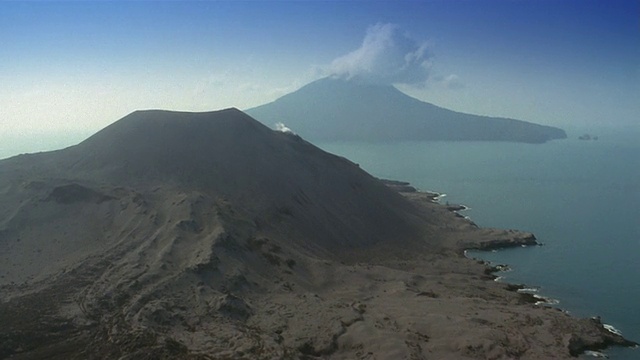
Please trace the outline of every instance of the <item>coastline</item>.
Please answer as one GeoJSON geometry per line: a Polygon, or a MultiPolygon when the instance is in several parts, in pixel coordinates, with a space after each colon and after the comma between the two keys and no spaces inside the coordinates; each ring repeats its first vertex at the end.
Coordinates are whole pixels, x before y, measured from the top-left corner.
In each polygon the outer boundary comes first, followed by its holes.
{"type": "MultiPolygon", "coordinates": [[[[313,256],[285,247],[276,236],[232,236],[215,227],[217,236],[201,237],[197,230],[179,229],[187,241],[174,242],[173,236],[166,239],[173,245],[206,245],[221,254],[232,254],[238,258],[191,263],[175,269],[168,267],[177,261],[194,257],[172,257],[163,265],[140,266],[140,252],[135,252],[131,262],[122,262],[121,252],[111,252],[106,259],[90,257],[76,268],[49,276],[45,281],[3,286],[0,301],[0,323],[7,324],[0,332],[0,357],[27,359],[45,353],[51,358],[68,359],[68,351],[87,351],[107,357],[120,358],[124,351],[132,357],[143,357],[148,354],[161,358],[182,359],[227,358],[241,359],[304,358],[349,359],[428,359],[435,358],[482,359],[570,359],[584,353],[618,345],[630,346],[635,344],[612,332],[598,319],[578,319],[557,308],[537,305],[535,296],[517,291],[526,287],[496,281],[496,271],[508,268],[465,257],[466,249],[517,246],[536,240],[533,234],[512,230],[482,228],[433,200],[439,195],[411,190],[411,185],[399,184],[409,191],[402,194],[411,200],[406,207],[417,219],[424,236],[396,238],[351,249],[344,248],[334,257],[313,256]],[[138,295],[145,276],[158,276],[167,271],[176,271],[169,281],[157,286],[153,282],[143,287],[148,297],[142,300],[138,295]],[[226,276],[223,288],[215,289],[204,285],[215,276],[226,276]],[[260,272],[244,267],[258,264],[260,272]]],[[[146,197],[148,203],[140,201],[142,194],[119,194],[128,212],[126,218],[149,214],[150,209],[159,209],[151,196],[146,197]]],[[[170,205],[164,214],[179,219],[204,199],[169,192],[170,205]]],[[[122,245],[136,248],[154,246],[155,236],[139,236],[122,245]]],[[[229,216],[228,224],[237,220],[231,212],[215,206],[221,216],[229,216]]],[[[392,200],[402,196],[386,191],[392,200]]]]}
{"type": "MultiPolygon", "coordinates": [[[[506,289],[519,295],[525,302],[537,307],[546,307],[560,312],[570,317],[577,322],[587,323],[599,331],[598,341],[585,341],[578,339],[569,342],[568,346],[570,355],[574,357],[581,355],[596,357],[608,357],[601,351],[616,346],[638,348],[640,345],[636,342],[625,338],[623,334],[612,325],[604,323],[599,316],[585,319],[575,318],[567,311],[557,306],[561,301],[538,294],[539,289],[523,284],[515,284],[501,281],[503,278],[495,273],[511,270],[508,265],[492,263],[469,255],[468,250],[483,251],[495,251],[501,249],[544,245],[536,240],[535,234],[511,230],[506,230],[510,236],[503,236],[492,239],[487,239],[482,236],[474,241],[458,243],[458,252],[465,258],[485,265],[485,275],[489,276],[496,282],[506,284],[506,289]]],[[[381,180],[388,186],[414,202],[423,205],[427,202],[443,207],[457,217],[467,221],[469,227],[480,229],[469,217],[461,215],[459,211],[468,210],[467,206],[460,204],[441,204],[440,200],[447,194],[442,194],[432,191],[421,191],[406,182],[389,180],[381,180]]]]}

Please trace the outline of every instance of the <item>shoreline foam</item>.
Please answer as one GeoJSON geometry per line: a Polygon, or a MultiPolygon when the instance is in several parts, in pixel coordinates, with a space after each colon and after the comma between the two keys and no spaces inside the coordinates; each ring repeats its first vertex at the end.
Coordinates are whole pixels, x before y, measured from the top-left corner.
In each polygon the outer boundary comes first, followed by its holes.
{"type": "MultiPolygon", "coordinates": [[[[512,248],[518,246],[523,247],[527,247],[531,245],[542,246],[532,234],[535,243],[527,242],[520,243],[508,241],[497,241],[485,243],[491,245],[474,244],[474,246],[464,248],[460,253],[466,258],[471,260],[480,261],[487,264],[489,271],[493,274],[497,272],[507,272],[513,270],[507,265],[494,265],[485,260],[470,256],[469,250],[482,251],[496,251],[503,248],[512,248]]],[[[583,346],[572,350],[572,356],[583,354],[592,356],[596,355],[609,356],[596,350],[600,350],[605,349],[611,346],[622,346],[636,348],[640,346],[634,342],[624,338],[621,332],[612,325],[601,323],[598,317],[596,323],[602,330],[622,339],[619,344],[609,339],[600,344],[595,345],[583,346]]],[[[493,282],[505,283],[510,287],[517,288],[516,292],[522,295],[530,297],[535,306],[549,307],[558,310],[564,314],[570,315],[567,310],[554,306],[560,304],[560,300],[545,296],[539,294],[539,287],[525,287],[525,285],[508,283],[508,281],[504,282],[505,276],[494,275],[493,282]]],[[[432,199],[434,203],[445,207],[450,211],[477,227],[470,217],[458,214],[458,211],[468,210],[469,207],[462,205],[441,204],[439,200],[447,195],[441,194],[432,199]]]]}

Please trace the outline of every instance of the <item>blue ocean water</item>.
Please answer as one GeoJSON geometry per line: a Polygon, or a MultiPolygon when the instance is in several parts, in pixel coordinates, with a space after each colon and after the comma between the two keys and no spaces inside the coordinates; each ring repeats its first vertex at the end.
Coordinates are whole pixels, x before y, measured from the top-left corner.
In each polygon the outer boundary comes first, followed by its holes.
{"type": "MultiPolygon", "coordinates": [[[[471,208],[464,213],[481,226],[519,229],[533,232],[544,246],[475,253],[471,255],[502,264],[509,264],[513,270],[501,274],[505,281],[538,287],[541,295],[557,299],[560,307],[579,317],[601,316],[605,323],[612,325],[630,339],[640,343],[640,132],[611,132],[602,133],[597,141],[585,141],[572,138],[540,145],[482,142],[411,142],[390,144],[336,143],[320,144],[323,149],[350,159],[375,176],[408,181],[420,189],[447,193],[442,201],[465,204],[471,208]]],[[[614,359],[640,359],[640,349],[613,348],[605,352],[614,359]]]]}

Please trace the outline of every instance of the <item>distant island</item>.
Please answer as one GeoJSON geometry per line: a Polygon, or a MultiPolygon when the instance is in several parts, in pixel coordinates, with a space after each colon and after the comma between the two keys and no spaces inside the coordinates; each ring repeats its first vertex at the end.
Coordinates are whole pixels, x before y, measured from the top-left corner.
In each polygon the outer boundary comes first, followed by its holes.
{"type": "Polygon", "coordinates": [[[598,140],[598,136],[591,135],[589,134],[585,134],[578,137],[579,140],[598,140]]]}
{"type": "Polygon", "coordinates": [[[403,141],[501,141],[531,143],[542,143],[556,139],[563,139],[568,137],[563,129],[507,118],[481,116],[452,111],[408,96],[390,85],[377,85],[351,80],[324,78],[311,83],[270,103],[246,110],[248,114],[270,127],[277,123],[282,123],[298,134],[312,141],[353,141],[376,142],[403,141]]]}

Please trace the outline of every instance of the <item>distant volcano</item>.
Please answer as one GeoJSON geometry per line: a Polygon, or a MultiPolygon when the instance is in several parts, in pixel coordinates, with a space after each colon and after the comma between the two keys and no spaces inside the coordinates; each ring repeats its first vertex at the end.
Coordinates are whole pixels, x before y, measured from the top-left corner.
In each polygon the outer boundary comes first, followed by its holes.
{"type": "Polygon", "coordinates": [[[448,110],[406,95],[390,85],[373,85],[360,82],[329,78],[323,78],[307,85],[270,103],[247,110],[246,112],[269,126],[281,122],[302,136],[313,141],[357,141],[374,142],[397,141],[502,141],[534,143],[543,143],[550,140],[566,138],[566,133],[561,129],[513,119],[473,115],[448,110]]]}

